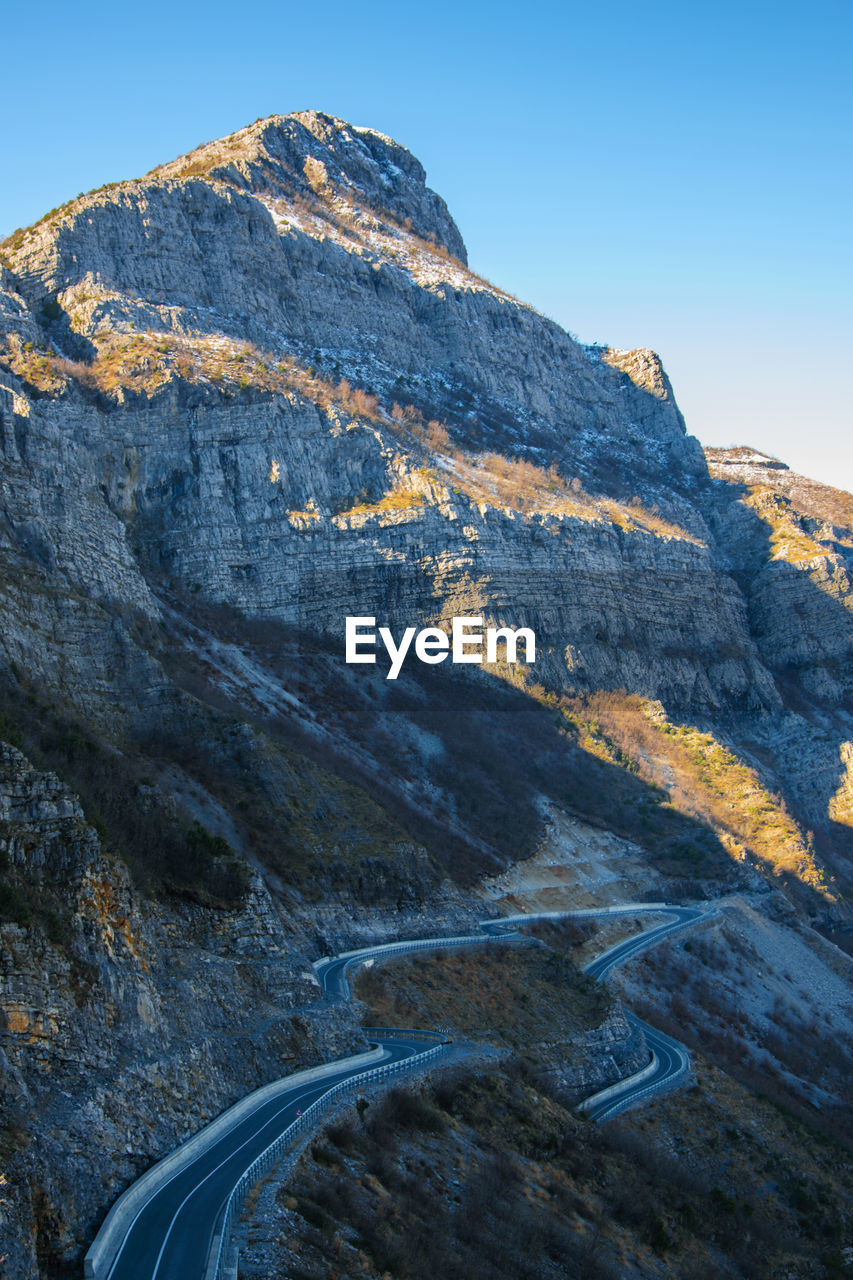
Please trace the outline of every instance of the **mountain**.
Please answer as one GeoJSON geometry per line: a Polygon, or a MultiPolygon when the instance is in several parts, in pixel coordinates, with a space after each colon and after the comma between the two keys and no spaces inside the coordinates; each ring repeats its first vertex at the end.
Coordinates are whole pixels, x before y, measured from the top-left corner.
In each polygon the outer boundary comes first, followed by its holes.
{"type": "MultiPolygon", "coordinates": [[[[1,1210],[18,1227],[13,1276],[58,1275],[82,1252],[115,1192],[186,1132],[272,1073],[364,1044],[355,1014],[319,1007],[309,959],[349,944],[471,923],[490,901],[552,904],[713,896],[756,938],[771,919],[810,947],[817,989],[845,960],[825,938],[849,945],[853,807],[853,500],[748,449],[704,451],[688,431],[656,354],[588,346],[470,270],[460,232],[415,157],[385,135],[312,111],[268,118],[134,179],[81,196],[3,242],[0,272],[0,586],[2,888],[5,1125],[0,1144],[14,1187],[1,1210]],[[536,663],[457,668],[406,661],[400,676],[343,661],[345,617],[372,616],[395,635],[465,617],[536,631],[536,663]],[[92,1137],[105,1153],[100,1169],[88,1166],[92,1137]]],[[[807,1062],[793,1066],[777,1048],[791,1094],[814,1105],[807,1062]]],[[[834,1117],[844,1098],[830,1064],[820,1105],[834,1117]]],[[[831,1034],[850,1035],[848,1012],[831,1034]]]]}

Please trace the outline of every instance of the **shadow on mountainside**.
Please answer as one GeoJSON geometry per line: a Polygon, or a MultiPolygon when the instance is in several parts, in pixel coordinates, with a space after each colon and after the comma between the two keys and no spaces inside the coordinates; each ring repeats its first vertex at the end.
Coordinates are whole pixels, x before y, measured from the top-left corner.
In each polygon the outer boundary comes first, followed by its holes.
{"type": "MultiPolygon", "coordinates": [[[[378,796],[458,879],[466,881],[533,854],[542,836],[542,798],[638,843],[658,870],[693,885],[710,877],[739,878],[729,855],[708,823],[667,808],[668,792],[635,777],[629,759],[621,767],[589,755],[556,706],[547,707],[493,675],[407,664],[397,682],[386,681],[383,666],[347,668],[338,644],[270,622],[248,621],[235,612],[208,610],[208,625],[263,655],[271,670],[309,706],[321,707],[323,722],[333,733],[320,745],[297,714],[279,715],[275,735],[378,796]]],[[[849,687],[839,705],[822,704],[802,683],[814,664],[782,662],[773,627],[801,629],[807,651],[818,630],[836,637],[832,644],[850,647],[850,613],[798,567],[772,561],[772,531],[751,509],[738,510],[740,559],[731,572],[746,600],[751,636],[775,682],[781,702],[780,711],[757,718],[730,707],[714,719],[741,759],[756,767],[769,794],[781,793],[783,804],[813,839],[815,852],[833,874],[843,901],[833,906],[824,894],[789,876],[789,885],[814,922],[837,925],[849,887],[853,835],[847,824],[829,818],[829,801],[846,777],[840,749],[850,733],[843,720],[851,708],[849,687]],[[791,607],[776,591],[776,576],[798,593],[791,607]],[[800,749],[797,734],[809,737],[800,749]]],[[[205,699],[222,697],[185,645],[172,670],[183,685],[205,699]]],[[[706,489],[706,506],[732,508],[745,490],[714,485],[706,489]]],[[[686,707],[667,706],[668,715],[707,729],[686,707]]],[[[840,662],[826,651],[825,664],[838,670],[840,662]]]]}
{"type": "MultiPolygon", "coordinates": [[[[633,841],[647,854],[650,866],[670,879],[670,892],[687,896],[745,886],[750,878],[732,859],[708,822],[672,808],[668,792],[638,777],[626,758],[623,768],[586,751],[556,697],[550,706],[488,673],[464,674],[449,668],[406,668],[396,682],[387,681],[382,666],[347,667],[337,643],[271,622],[248,622],[232,611],[207,608],[204,624],[224,639],[250,645],[255,659],[324,725],[321,739],[305,715],[253,709],[249,717],[284,749],[298,751],[329,772],[366,792],[460,884],[474,881],[535,853],[544,833],[543,801],[550,801],[592,825],[633,841]]],[[[188,692],[242,719],[248,706],[195,649],[171,647],[169,674],[188,692]]],[[[272,831],[261,838],[263,853],[287,879],[281,852],[282,822],[280,814],[272,831]]],[[[189,769],[206,771],[201,745],[174,743],[172,750],[194,757],[189,769]]],[[[293,849],[293,873],[305,858],[293,849]]],[[[235,773],[231,785],[245,785],[235,773]]]]}
{"type": "MultiPolygon", "coordinates": [[[[750,883],[707,821],[672,809],[668,791],[637,777],[629,758],[615,764],[591,754],[563,713],[557,692],[549,705],[492,674],[409,663],[397,681],[386,680],[384,667],[346,666],[340,642],[270,621],[252,620],[225,606],[205,605],[197,597],[176,602],[198,624],[194,635],[176,625],[155,647],[175,689],[154,730],[150,724],[122,743],[123,765],[118,771],[97,766],[115,755],[102,732],[62,709],[55,690],[38,696],[23,745],[39,766],[53,768],[70,782],[115,848],[124,853],[142,884],[155,891],[193,892],[192,867],[197,866],[200,899],[225,902],[239,886],[225,860],[194,846],[195,864],[186,857],[185,834],[166,841],[156,833],[138,796],[174,768],[197,782],[229,816],[228,842],[266,863],[283,881],[318,901],[330,893],[391,905],[426,891],[435,874],[406,863],[408,849],[418,845],[459,884],[468,884],[535,853],[544,832],[543,801],[549,801],[593,825],[633,841],[647,854],[650,866],[667,877],[672,896],[730,890],[750,883]]],[[[842,824],[818,823],[799,809],[782,777],[782,790],[806,829],[813,830],[819,855],[840,861],[850,847],[850,831],[842,824]]],[[[820,893],[798,883],[797,896],[813,920],[827,920],[827,902],[820,893]]],[[[730,716],[726,734],[754,755],[753,723],[730,716]]],[[[823,792],[839,785],[841,732],[828,736],[826,749],[837,761],[823,792]]],[[[779,684],[790,708],[799,686],[788,671],[779,684]]],[[[5,702],[13,732],[19,712],[12,697],[5,702]]],[[[817,707],[801,694],[798,715],[817,707]]]]}
{"type": "MultiPolygon", "coordinates": [[[[805,544],[794,562],[774,557],[780,532],[743,500],[753,495],[749,485],[714,479],[705,493],[705,515],[730,564],[729,572],[746,600],[750,635],[775,684],[783,711],[772,716],[768,726],[729,716],[733,739],[764,765],[802,828],[813,836],[815,851],[837,877],[836,889],[850,901],[853,897],[853,793],[842,821],[831,816],[832,799],[850,782],[843,754],[853,735],[853,610],[820,584],[834,585],[819,557],[834,557],[847,550],[837,542],[805,544]]],[[[853,555],[848,549],[844,557],[849,574],[853,568],[853,555]]],[[[827,919],[825,903],[817,918],[827,919]]]]}

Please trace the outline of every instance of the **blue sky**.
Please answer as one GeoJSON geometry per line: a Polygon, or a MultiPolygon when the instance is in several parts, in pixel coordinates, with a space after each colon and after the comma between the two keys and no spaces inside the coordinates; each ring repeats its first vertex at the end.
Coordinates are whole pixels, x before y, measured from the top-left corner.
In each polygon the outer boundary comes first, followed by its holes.
{"type": "Polygon", "coordinates": [[[323,5],[152,3],[140,7],[44,1],[38,7],[3,3],[0,233],[5,234],[79,192],[144,170],[267,114],[314,107],[390,133],[418,156],[461,227],[473,268],[536,306],[585,340],[655,348],[662,355],[691,431],[707,444],[748,443],[777,454],[804,473],[853,490],[853,426],[848,385],[853,334],[851,241],[853,4],[849,1],[674,3],[445,3],[416,6],[330,1],[323,5]]]}

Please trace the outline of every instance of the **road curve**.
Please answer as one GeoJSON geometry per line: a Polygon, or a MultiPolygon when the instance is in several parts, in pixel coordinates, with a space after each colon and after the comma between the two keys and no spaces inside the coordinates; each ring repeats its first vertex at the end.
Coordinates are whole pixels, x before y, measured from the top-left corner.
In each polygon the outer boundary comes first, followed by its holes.
{"type": "Polygon", "coordinates": [[[524,941],[518,930],[514,929],[509,933],[501,935],[497,938],[486,933],[460,935],[402,941],[377,945],[343,953],[313,962],[315,973],[327,998],[350,999],[350,993],[347,977],[348,971],[367,963],[397,955],[409,954],[419,951],[429,951],[483,947],[495,941],[524,941]]]}
{"type": "MultiPolygon", "coordinates": [[[[658,943],[671,934],[696,923],[712,914],[706,909],[654,902],[626,904],[619,906],[524,914],[481,921],[479,934],[391,943],[345,953],[315,962],[315,971],[327,997],[348,1000],[350,996],[347,973],[363,964],[419,950],[457,949],[490,943],[513,943],[523,939],[522,929],[532,924],[569,919],[609,918],[653,913],[663,915],[664,920],[610,947],[584,967],[584,972],[600,982],[616,967],[658,943]]],[[[689,1070],[690,1060],[686,1049],[676,1041],[628,1012],[628,1021],[644,1034],[650,1053],[649,1063],[638,1072],[610,1087],[589,1096],[579,1107],[591,1120],[602,1121],[626,1110],[645,1098],[664,1091],[680,1081],[689,1070]]]]}
{"type": "Polygon", "coordinates": [[[685,1076],[690,1066],[689,1054],[681,1044],[631,1013],[626,1013],[626,1018],[634,1027],[643,1032],[650,1054],[650,1062],[645,1069],[588,1098],[578,1107],[589,1119],[600,1122],[621,1113],[645,1098],[664,1091],[685,1076]]]}
{"type": "MultiPolygon", "coordinates": [[[[346,1066],[319,1079],[283,1087],[264,1099],[152,1191],[129,1222],[126,1232],[103,1266],[93,1262],[104,1227],[87,1255],[85,1274],[100,1280],[205,1280],[220,1269],[208,1272],[207,1264],[213,1240],[231,1197],[247,1170],[307,1109],[345,1081],[355,1081],[380,1066],[415,1061],[423,1052],[426,1033],[386,1030],[370,1042],[382,1047],[382,1060],[366,1066],[346,1066]]],[[[613,946],[586,966],[586,972],[599,981],[616,966],[675,931],[707,915],[701,909],[660,904],[637,903],[618,907],[542,913],[481,921],[480,933],[388,943],[327,957],[313,964],[326,998],[349,1000],[348,970],[397,954],[526,942],[520,928],[540,921],[663,912],[667,920],[613,946]]],[[[683,1073],[690,1062],[683,1047],[629,1013],[629,1020],[644,1032],[652,1054],[648,1068],[581,1104],[591,1119],[602,1120],[662,1087],[683,1073]]],[[[433,1032],[432,1045],[443,1039],[433,1032]]]]}
{"type": "MultiPolygon", "coordinates": [[[[101,1280],[204,1280],[211,1242],[231,1192],[254,1161],[310,1107],[343,1082],[370,1076],[377,1068],[416,1059],[426,1048],[423,1033],[393,1032],[371,1041],[382,1049],[381,1059],[328,1074],[317,1080],[299,1082],[265,1100],[155,1190],[133,1217],[113,1258],[101,1268],[90,1262],[91,1249],[87,1256],[86,1274],[101,1280]]],[[[432,1046],[441,1041],[439,1037],[431,1037],[432,1046]]]]}
{"type": "Polygon", "coordinates": [[[611,947],[584,967],[584,971],[590,976],[599,980],[603,979],[613,968],[661,941],[665,936],[695,923],[707,917],[709,913],[698,908],[671,906],[664,908],[655,908],[656,913],[663,910],[669,918],[663,923],[647,929],[611,947]]]}
{"type": "Polygon", "coordinates": [[[475,947],[497,942],[519,942],[524,940],[522,927],[542,922],[589,918],[609,918],[650,913],[665,914],[668,918],[664,923],[643,931],[609,949],[584,969],[593,977],[600,978],[618,964],[659,941],[667,934],[693,923],[707,915],[702,909],[661,903],[634,903],[615,907],[575,909],[501,917],[478,922],[480,933],[392,942],[350,951],[315,961],[313,967],[327,997],[349,999],[348,972],[366,963],[418,951],[431,951],[475,947]]]}

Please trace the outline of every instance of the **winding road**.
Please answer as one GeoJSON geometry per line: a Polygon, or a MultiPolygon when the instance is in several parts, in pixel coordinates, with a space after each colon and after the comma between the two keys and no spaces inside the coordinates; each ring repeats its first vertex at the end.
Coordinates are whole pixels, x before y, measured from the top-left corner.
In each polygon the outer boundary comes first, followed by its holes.
{"type": "Polygon", "coordinates": [[[626,1012],[626,1018],[632,1026],[643,1033],[650,1052],[650,1061],[646,1068],[608,1088],[588,1097],[578,1108],[591,1120],[602,1121],[626,1110],[645,1098],[658,1094],[675,1083],[688,1073],[690,1062],[689,1055],[681,1044],[630,1012],[626,1012]]]}
{"type": "Polygon", "coordinates": [[[655,945],[668,935],[708,917],[711,912],[691,907],[668,906],[661,908],[651,908],[647,906],[642,908],[624,908],[609,914],[639,914],[643,911],[665,912],[669,919],[661,925],[653,926],[611,947],[584,967],[584,972],[600,981],[616,966],[655,945]]]}
{"type": "MultiPolygon", "coordinates": [[[[133,1185],[114,1206],[85,1258],[84,1275],[101,1280],[220,1280],[231,1213],[239,1210],[244,1192],[303,1130],[310,1119],[302,1113],[347,1089],[408,1068],[425,1067],[442,1052],[444,1039],[439,1033],[379,1030],[367,1033],[374,1052],[282,1080],[250,1096],[133,1185]]],[[[660,903],[499,918],[482,922],[478,934],[390,943],[331,956],[313,964],[326,999],[349,1000],[348,972],[366,963],[413,952],[502,945],[537,945],[521,932],[522,926],[548,920],[662,913],[666,920],[613,946],[586,966],[586,972],[599,981],[620,963],[708,914],[703,910],[660,903]]],[[[590,1119],[602,1120],[666,1086],[685,1072],[689,1063],[686,1051],[676,1042],[629,1013],[629,1020],[645,1034],[651,1057],[644,1070],[581,1104],[590,1119]]]]}

